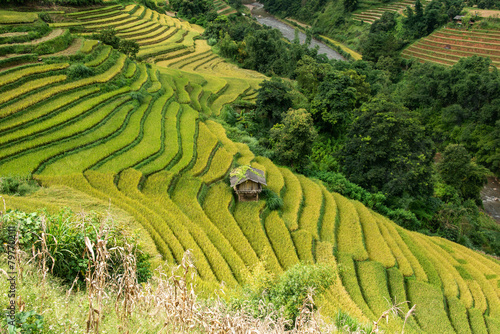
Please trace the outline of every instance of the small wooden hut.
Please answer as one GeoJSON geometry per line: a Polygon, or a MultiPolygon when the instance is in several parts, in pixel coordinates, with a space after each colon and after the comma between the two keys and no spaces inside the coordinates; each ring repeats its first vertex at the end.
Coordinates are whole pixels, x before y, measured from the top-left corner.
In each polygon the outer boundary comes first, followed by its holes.
{"type": "Polygon", "coordinates": [[[262,185],[267,185],[264,171],[248,166],[242,166],[233,170],[230,174],[230,178],[231,186],[238,195],[238,201],[259,201],[259,194],[262,190],[262,185]]]}

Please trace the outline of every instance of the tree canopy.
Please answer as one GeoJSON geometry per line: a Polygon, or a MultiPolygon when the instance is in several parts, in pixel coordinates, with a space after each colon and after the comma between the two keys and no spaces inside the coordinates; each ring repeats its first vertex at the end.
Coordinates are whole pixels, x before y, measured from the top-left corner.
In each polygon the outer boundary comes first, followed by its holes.
{"type": "Polygon", "coordinates": [[[375,192],[380,191],[389,196],[401,196],[405,194],[413,196],[420,196],[432,194],[431,166],[434,150],[432,141],[425,135],[425,131],[418,120],[414,118],[408,110],[402,106],[384,98],[376,98],[362,106],[355,114],[355,118],[347,137],[344,148],[341,153],[344,172],[351,181],[375,192]]]}

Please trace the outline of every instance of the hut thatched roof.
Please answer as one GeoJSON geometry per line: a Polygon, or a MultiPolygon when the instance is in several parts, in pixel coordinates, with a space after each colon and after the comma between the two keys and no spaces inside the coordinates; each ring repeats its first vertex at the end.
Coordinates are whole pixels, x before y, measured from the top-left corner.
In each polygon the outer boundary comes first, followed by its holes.
{"type": "Polygon", "coordinates": [[[260,184],[267,185],[264,171],[248,166],[241,166],[231,171],[230,176],[231,187],[233,187],[249,180],[260,184]]]}

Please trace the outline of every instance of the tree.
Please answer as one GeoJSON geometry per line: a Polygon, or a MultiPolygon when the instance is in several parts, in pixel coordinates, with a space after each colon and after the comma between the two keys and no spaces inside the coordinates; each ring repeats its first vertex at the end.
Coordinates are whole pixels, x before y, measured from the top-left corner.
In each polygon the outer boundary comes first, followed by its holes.
{"type": "Polygon", "coordinates": [[[354,70],[346,71],[332,71],[328,73],[323,81],[318,87],[317,92],[314,98],[311,102],[311,112],[317,124],[327,131],[337,136],[343,134],[350,123],[352,118],[352,112],[358,101],[362,101],[368,98],[370,89],[368,84],[364,81],[365,77],[360,75],[354,70]]]}
{"type": "Polygon", "coordinates": [[[315,95],[320,82],[322,82],[328,71],[331,67],[331,65],[327,63],[319,63],[313,58],[305,54],[297,63],[297,67],[295,71],[296,79],[298,83],[300,90],[310,99],[314,98],[315,95]]]}
{"type": "Polygon", "coordinates": [[[96,34],[94,33],[92,36],[93,39],[95,39],[99,40],[104,43],[111,46],[116,49],[120,48],[119,47],[120,42],[120,38],[116,36],[116,32],[114,28],[110,27],[103,30],[100,33],[96,34]]]}
{"type": "Polygon", "coordinates": [[[442,160],[438,163],[437,167],[440,175],[445,184],[452,186],[457,192],[463,200],[471,199],[480,204],[480,192],[487,181],[487,177],[489,173],[488,169],[477,164],[472,159],[464,146],[457,144],[450,144],[445,149],[442,155],[442,160]]]}
{"type": "Polygon", "coordinates": [[[358,8],[358,0],[344,0],[344,7],[345,11],[350,12],[352,12],[358,8]]]}
{"type": "Polygon", "coordinates": [[[273,77],[269,81],[267,80],[261,83],[261,87],[256,91],[258,92],[256,106],[257,117],[266,125],[270,123],[269,127],[281,121],[282,117],[282,114],[292,107],[293,103],[289,93],[291,90],[283,81],[283,80],[277,77],[273,77]]]}
{"type": "Polygon", "coordinates": [[[432,173],[433,143],[425,134],[424,129],[405,107],[383,98],[377,98],[365,104],[355,112],[355,119],[350,128],[345,145],[341,153],[341,158],[344,172],[349,180],[373,192],[381,191],[389,197],[408,195],[414,197],[431,195],[433,188],[431,178],[432,173]]]}
{"type": "Polygon", "coordinates": [[[304,109],[293,110],[289,109],[284,118],[282,124],[276,124],[270,131],[270,137],[275,156],[281,164],[295,167],[302,166],[307,160],[307,156],[311,154],[312,145],[317,136],[317,132],[314,128],[311,114],[304,109]]]}
{"type": "Polygon", "coordinates": [[[135,59],[137,54],[139,51],[139,45],[136,41],[126,40],[120,40],[118,50],[123,53],[129,56],[130,58],[135,59]]]}

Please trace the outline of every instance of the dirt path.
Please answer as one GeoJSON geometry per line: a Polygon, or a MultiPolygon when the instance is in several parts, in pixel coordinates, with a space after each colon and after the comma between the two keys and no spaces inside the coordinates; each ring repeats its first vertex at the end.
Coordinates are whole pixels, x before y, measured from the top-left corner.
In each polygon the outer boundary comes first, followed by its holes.
{"type": "Polygon", "coordinates": [[[19,36],[28,35],[28,32],[9,32],[11,33],[6,33],[0,34],[0,37],[10,37],[19,36]]]}
{"type": "Polygon", "coordinates": [[[7,44],[10,45],[28,45],[39,44],[49,40],[51,40],[61,35],[65,31],[62,29],[56,29],[52,31],[48,34],[48,35],[38,39],[23,43],[19,43],[7,44]]]}
{"type": "Polygon", "coordinates": [[[500,224],[500,181],[495,177],[488,178],[488,183],[481,192],[481,196],[483,203],[484,208],[487,213],[492,217],[500,224]]]}

